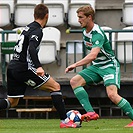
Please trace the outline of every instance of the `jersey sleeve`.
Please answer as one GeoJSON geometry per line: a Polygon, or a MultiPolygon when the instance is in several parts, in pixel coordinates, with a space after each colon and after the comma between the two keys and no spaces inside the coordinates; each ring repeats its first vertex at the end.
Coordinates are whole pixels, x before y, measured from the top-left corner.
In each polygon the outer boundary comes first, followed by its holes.
{"type": "Polygon", "coordinates": [[[34,34],[33,32],[29,39],[29,53],[32,61],[36,68],[41,67],[42,66],[39,60],[38,55],[39,46],[42,38],[42,36],[41,32],[37,32],[37,30],[34,34]]]}
{"type": "Polygon", "coordinates": [[[92,45],[93,48],[98,47],[102,48],[105,40],[104,36],[102,36],[102,35],[98,33],[96,34],[92,37],[92,39],[93,47],[92,45]]]}

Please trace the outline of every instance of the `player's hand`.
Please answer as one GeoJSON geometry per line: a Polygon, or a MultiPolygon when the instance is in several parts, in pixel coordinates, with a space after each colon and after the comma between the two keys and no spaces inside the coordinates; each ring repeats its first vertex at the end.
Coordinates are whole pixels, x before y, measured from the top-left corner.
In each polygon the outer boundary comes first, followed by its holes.
{"type": "Polygon", "coordinates": [[[65,73],[69,73],[68,72],[73,70],[73,69],[77,67],[75,66],[77,65],[73,64],[69,66],[65,69],[65,73]]]}
{"type": "Polygon", "coordinates": [[[38,76],[44,76],[44,72],[45,73],[42,67],[38,67],[40,68],[37,68],[36,72],[38,76]]]}

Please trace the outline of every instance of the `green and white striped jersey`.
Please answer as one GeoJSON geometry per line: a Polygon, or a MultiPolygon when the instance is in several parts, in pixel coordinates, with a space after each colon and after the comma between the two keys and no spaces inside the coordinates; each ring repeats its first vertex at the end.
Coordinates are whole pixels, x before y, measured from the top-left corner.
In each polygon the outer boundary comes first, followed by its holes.
{"type": "Polygon", "coordinates": [[[96,24],[94,24],[94,26],[92,30],[88,33],[86,33],[86,29],[84,27],[83,32],[83,36],[84,44],[88,50],[88,51],[92,51],[90,50],[95,47],[100,47],[101,49],[97,57],[93,62],[92,60],[92,65],[94,65],[98,67],[106,67],[110,66],[114,62],[115,56],[112,50],[110,43],[105,34],[103,30],[96,24]]]}

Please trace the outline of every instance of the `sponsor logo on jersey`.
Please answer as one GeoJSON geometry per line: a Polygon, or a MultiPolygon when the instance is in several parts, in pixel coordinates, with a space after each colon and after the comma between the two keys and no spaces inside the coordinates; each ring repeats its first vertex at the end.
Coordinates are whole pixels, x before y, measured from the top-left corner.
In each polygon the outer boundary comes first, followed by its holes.
{"type": "Polygon", "coordinates": [[[95,43],[97,46],[99,43],[98,39],[95,43]]]}
{"type": "Polygon", "coordinates": [[[35,38],[37,42],[38,40],[38,36],[34,35],[33,34],[31,38],[35,38]]]}
{"type": "Polygon", "coordinates": [[[86,46],[88,46],[92,47],[92,43],[88,42],[86,42],[86,46]]]}

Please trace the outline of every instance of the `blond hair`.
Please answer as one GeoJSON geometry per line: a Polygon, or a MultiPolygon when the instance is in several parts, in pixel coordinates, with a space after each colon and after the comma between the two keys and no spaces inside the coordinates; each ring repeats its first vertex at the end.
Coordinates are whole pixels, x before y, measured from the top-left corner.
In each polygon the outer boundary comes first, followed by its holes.
{"type": "Polygon", "coordinates": [[[91,4],[80,7],[77,11],[77,13],[81,12],[85,13],[83,14],[88,17],[90,14],[92,16],[92,20],[94,20],[95,16],[95,12],[91,5],[89,5],[91,4]]]}

